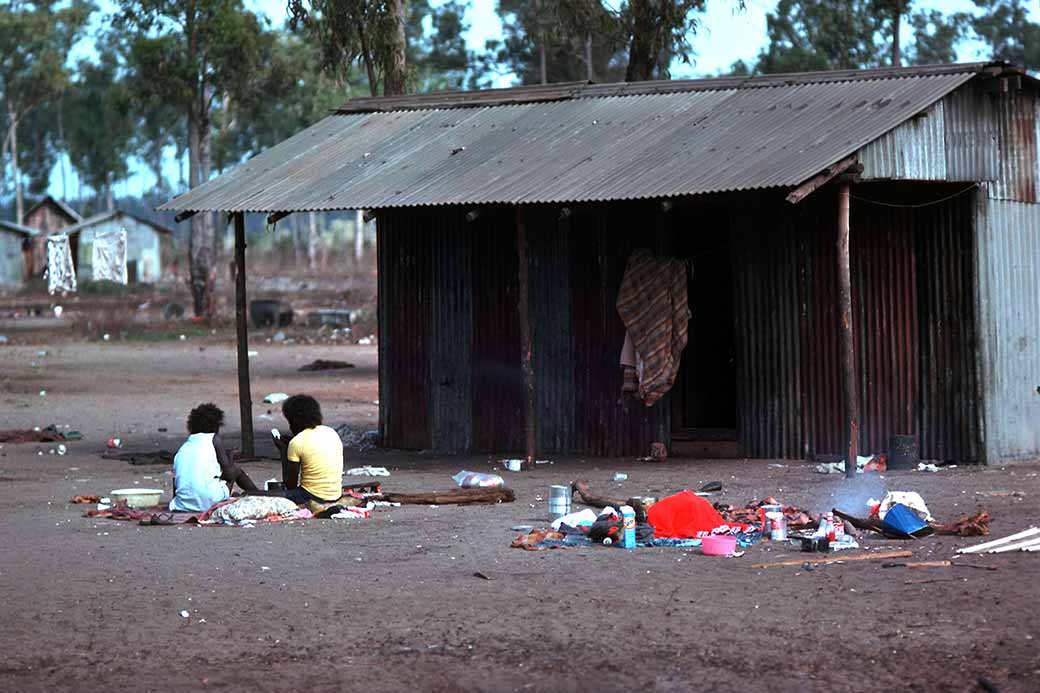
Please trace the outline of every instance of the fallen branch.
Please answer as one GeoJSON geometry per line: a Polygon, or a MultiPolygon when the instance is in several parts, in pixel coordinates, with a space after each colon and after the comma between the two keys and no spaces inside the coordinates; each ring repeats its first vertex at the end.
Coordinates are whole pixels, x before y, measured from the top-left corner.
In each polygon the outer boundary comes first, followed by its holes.
{"type": "Polygon", "coordinates": [[[456,505],[501,503],[514,502],[515,494],[511,489],[501,488],[468,488],[447,491],[426,493],[401,493],[387,492],[369,498],[371,499],[399,503],[403,505],[413,504],[418,505],[456,505]]]}
{"type": "Polygon", "coordinates": [[[647,509],[657,500],[638,497],[624,499],[595,495],[586,480],[577,480],[571,483],[571,494],[577,493],[584,504],[598,508],[610,506],[618,510],[624,505],[629,505],[634,509],[637,522],[646,523],[647,509]]]}
{"type": "Polygon", "coordinates": [[[843,556],[839,555],[823,558],[800,559],[754,564],[750,567],[757,569],[788,566],[801,566],[807,563],[815,565],[842,562],[849,562],[878,559],[907,558],[913,555],[911,551],[887,551],[872,554],[866,553],[843,556]]]}

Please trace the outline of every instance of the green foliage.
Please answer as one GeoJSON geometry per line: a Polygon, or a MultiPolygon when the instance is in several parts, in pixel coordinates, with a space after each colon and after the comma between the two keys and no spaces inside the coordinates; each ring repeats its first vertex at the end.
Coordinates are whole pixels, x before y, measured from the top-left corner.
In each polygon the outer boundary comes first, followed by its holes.
{"type": "Polygon", "coordinates": [[[136,124],[132,109],[132,97],[121,70],[118,57],[113,47],[104,45],[100,47],[97,63],[79,61],[76,76],[62,102],[65,127],[66,150],[72,165],[79,173],[84,182],[99,193],[116,181],[124,179],[129,175],[128,158],[133,152],[132,142],[136,124]],[[105,124],[103,134],[98,130],[101,123],[105,124]]]}
{"type": "Polygon", "coordinates": [[[918,65],[939,64],[957,62],[957,45],[966,32],[966,17],[962,14],[945,15],[941,12],[932,10],[913,13],[909,19],[914,33],[914,43],[909,58],[909,64],[918,65]]]}
{"type": "Polygon", "coordinates": [[[972,27],[978,38],[987,44],[992,52],[992,59],[1003,60],[1027,67],[1034,70],[1040,70],[1040,24],[1030,21],[1027,4],[1021,0],[974,0],[975,5],[985,12],[981,16],[973,18],[972,27]]]}

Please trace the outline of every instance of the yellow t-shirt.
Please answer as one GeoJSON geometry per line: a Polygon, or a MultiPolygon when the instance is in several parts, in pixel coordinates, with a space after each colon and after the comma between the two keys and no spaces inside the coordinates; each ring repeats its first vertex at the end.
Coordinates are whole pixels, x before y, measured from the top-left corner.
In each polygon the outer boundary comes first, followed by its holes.
{"type": "Polygon", "coordinates": [[[300,432],[292,438],[288,446],[287,457],[290,462],[299,462],[301,466],[300,485],[303,489],[320,499],[329,501],[338,499],[342,495],[343,445],[335,430],[327,426],[320,425],[300,432]]]}

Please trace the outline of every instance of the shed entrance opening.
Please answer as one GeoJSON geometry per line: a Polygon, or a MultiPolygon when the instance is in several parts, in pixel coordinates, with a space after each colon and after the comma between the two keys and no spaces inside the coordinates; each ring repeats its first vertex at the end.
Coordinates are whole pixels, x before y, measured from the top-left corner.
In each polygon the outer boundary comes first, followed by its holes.
{"type": "Polygon", "coordinates": [[[689,260],[688,301],[691,314],[688,343],[683,353],[679,372],[672,394],[672,440],[674,454],[704,457],[734,457],[738,455],[736,428],[736,382],[733,303],[732,241],[727,209],[720,207],[690,209],[689,216],[678,225],[673,240],[673,257],[689,260]]]}

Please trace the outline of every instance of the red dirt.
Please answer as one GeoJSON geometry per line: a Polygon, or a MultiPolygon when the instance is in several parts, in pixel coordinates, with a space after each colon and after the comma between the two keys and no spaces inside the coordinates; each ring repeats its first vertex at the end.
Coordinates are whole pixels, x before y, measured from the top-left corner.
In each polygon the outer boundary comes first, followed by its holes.
{"type": "MultiPolygon", "coordinates": [[[[280,523],[252,528],[149,527],[85,518],[69,497],[133,485],[169,487],[165,467],[138,467],[98,457],[108,436],[121,436],[127,449],[177,446],[189,407],[212,399],[229,413],[225,441],[233,445],[237,426],[233,350],[228,344],[187,342],[151,344],[112,343],[0,346],[0,429],[65,424],[84,433],[65,456],[47,454],[54,443],[0,446],[0,534],[1,646],[0,690],[301,690],[508,690],[597,691],[630,690],[976,690],[981,676],[1007,691],[1040,690],[1039,553],[954,558],[955,562],[999,566],[994,572],[964,568],[884,569],[876,562],[755,570],[752,563],[800,556],[790,547],[763,542],[737,558],[704,558],[695,550],[606,548],[529,552],[509,548],[516,523],[545,525],[547,486],[583,477],[609,495],[660,495],[719,479],[725,490],[716,499],[737,504],[768,495],[818,512],[835,504],[856,513],[886,489],[920,491],[939,521],[949,521],[983,506],[992,514],[993,537],[1039,523],[1040,465],[946,469],[936,474],[892,472],[859,480],[851,490],[840,477],[818,475],[805,463],[753,461],[644,463],[626,459],[561,460],[518,475],[504,472],[519,501],[513,504],[475,507],[401,507],[366,520],[280,523]],[[610,481],[616,470],[630,474],[626,482],[610,481]]],[[[322,401],[327,420],[375,427],[375,348],[281,345],[260,343],[252,363],[254,399],[275,391],[313,393],[322,401]],[[359,367],[342,373],[299,373],[296,368],[317,358],[346,359],[359,367]]],[[[445,490],[458,469],[488,471],[499,466],[487,457],[439,458],[411,452],[349,453],[349,463],[388,466],[385,489],[402,491],[445,490]]],[[[916,542],[864,540],[868,550],[910,548],[916,560],[952,559],[955,549],[980,540],[936,536],[916,542]]],[[[247,465],[254,480],[276,476],[273,462],[247,465]]],[[[258,431],[283,423],[273,406],[274,420],[256,420],[258,431]]],[[[272,452],[263,435],[260,453],[272,452]]]]}

